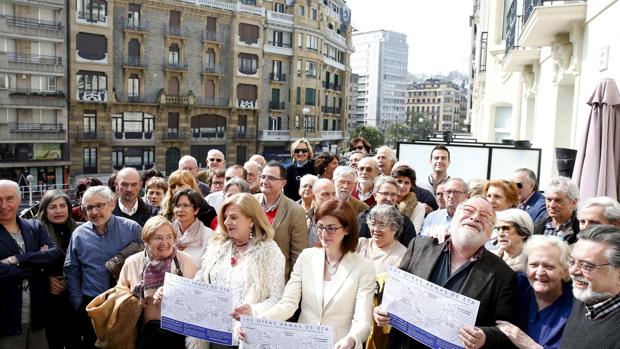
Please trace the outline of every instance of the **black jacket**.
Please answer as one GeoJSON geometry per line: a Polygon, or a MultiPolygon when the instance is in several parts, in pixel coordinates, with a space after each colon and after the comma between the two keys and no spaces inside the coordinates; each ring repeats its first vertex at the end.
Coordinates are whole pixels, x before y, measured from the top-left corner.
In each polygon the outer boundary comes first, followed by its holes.
{"type": "MultiPolygon", "coordinates": [[[[416,236],[415,228],[409,217],[401,213],[403,218],[403,230],[397,237],[398,241],[405,246],[408,246],[409,242],[416,236]]],[[[358,227],[359,231],[359,237],[363,237],[370,238],[371,236],[369,228],[367,224],[367,218],[368,214],[372,208],[372,207],[364,211],[357,216],[358,227]]]]}
{"type": "Polygon", "coordinates": [[[160,208],[156,208],[144,202],[141,198],[137,198],[138,202],[138,208],[135,214],[131,216],[127,215],[121,211],[120,207],[120,203],[117,201],[116,205],[113,211],[114,215],[132,220],[138,223],[142,227],[146,222],[150,218],[158,214],[160,208]]]}
{"type": "Polygon", "coordinates": [[[297,167],[294,161],[289,166],[287,169],[287,182],[284,188],[284,192],[287,197],[294,201],[300,200],[299,190],[300,184],[300,178],[307,174],[317,175],[314,166],[314,160],[310,159],[305,165],[301,167],[297,167]]]}

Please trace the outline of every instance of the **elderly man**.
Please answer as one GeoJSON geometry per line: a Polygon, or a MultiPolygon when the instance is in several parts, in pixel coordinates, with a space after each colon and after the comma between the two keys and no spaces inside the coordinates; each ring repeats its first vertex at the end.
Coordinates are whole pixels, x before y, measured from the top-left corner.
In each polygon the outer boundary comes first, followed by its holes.
{"type": "Polygon", "coordinates": [[[247,173],[247,181],[250,187],[250,192],[253,194],[260,192],[260,187],[259,178],[262,171],[262,167],[259,163],[251,161],[247,161],[243,166],[247,173]]]}
{"type": "Polygon", "coordinates": [[[267,162],[263,156],[258,154],[253,154],[248,161],[250,162],[254,162],[260,165],[262,169],[267,163],[267,162]]]}
{"type": "MultiPolygon", "coordinates": [[[[390,176],[383,176],[378,178],[377,177],[374,187],[374,196],[376,200],[376,205],[387,205],[396,206],[397,204],[398,190],[398,184],[394,178],[390,176]]],[[[403,220],[403,230],[397,237],[398,241],[405,246],[416,236],[415,228],[409,217],[406,215],[401,213],[403,220]]],[[[357,216],[360,237],[371,238],[370,230],[367,223],[367,217],[373,206],[371,207],[357,216]]]]}
{"type": "Polygon", "coordinates": [[[435,146],[431,152],[430,159],[431,173],[427,179],[419,181],[418,186],[434,193],[438,184],[450,178],[451,177],[447,174],[447,170],[450,164],[450,153],[447,147],[440,145],[435,146]]]}
{"type": "Polygon", "coordinates": [[[96,338],[90,320],[85,310],[86,305],[95,297],[111,287],[109,272],[105,263],[117,257],[120,251],[133,244],[142,244],[141,235],[141,227],[134,221],[113,215],[115,203],[114,196],[109,188],[102,186],[94,186],[87,189],[82,198],[82,205],[87,215],[88,221],[80,226],[73,232],[66,254],[64,266],[64,272],[71,302],[78,313],[82,327],[78,330],[82,333],[82,348],[93,348],[96,338]]]}
{"type": "Polygon", "coordinates": [[[203,196],[208,195],[210,191],[209,186],[205,183],[198,180],[199,168],[197,160],[193,156],[185,155],[179,161],[178,170],[185,170],[191,172],[194,177],[195,177],[197,181],[203,196]]]}
{"type": "Polygon", "coordinates": [[[358,182],[356,188],[352,193],[352,196],[368,205],[369,207],[373,206],[376,202],[373,194],[373,190],[375,179],[379,174],[379,170],[377,160],[371,157],[366,157],[359,161],[357,170],[358,176],[358,182]]]}
{"type": "Polygon", "coordinates": [[[38,220],[29,220],[18,218],[18,212],[21,202],[21,193],[17,183],[7,180],[0,180],[0,332],[0,348],[47,348],[47,342],[44,327],[46,304],[50,289],[47,271],[61,254],[50,238],[46,230],[38,220]]]}
{"type": "Polygon", "coordinates": [[[445,237],[458,205],[467,199],[469,190],[466,182],[459,178],[450,178],[445,184],[443,194],[446,204],[446,208],[432,212],[425,218],[420,235],[438,238],[441,242],[445,237]]]}
{"type": "Polygon", "coordinates": [[[217,149],[212,149],[208,152],[206,160],[208,171],[213,171],[219,169],[225,169],[226,167],[225,158],[224,153],[217,149]]]}
{"type": "MultiPolygon", "coordinates": [[[[225,170],[225,179],[224,186],[231,178],[240,178],[247,181],[247,172],[245,168],[239,165],[234,165],[225,170]]],[[[225,198],[223,190],[209,194],[206,198],[205,197],[206,202],[215,209],[218,213],[225,198]]]]}
{"type": "Polygon", "coordinates": [[[592,225],[596,225],[605,224],[620,227],[620,203],[609,197],[602,196],[591,198],[579,204],[577,211],[577,215],[580,230],[583,230],[592,225]]]}
{"type": "Polygon", "coordinates": [[[339,166],[334,170],[333,179],[336,191],[336,195],[337,199],[348,202],[352,207],[357,215],[368,209],[368,205],[352,196],[352,193],[357,181],[357,173],[353,168],[346,166],[339,166]]]}
{"type": "Polygon", "coordinates": [[[306,215],[304,209],[283,194],[283,189],[286,182],[286,168],[280,164],[272,161],[267,164],[263,170],[260,180],[261,193],[255,195],[262,207],[265,214],[275,231],[274,240],[277,243],[286,259],[285,276],[287,280],[298,256],[308,245],[308,230],[305,223],[306,215]]]}
{"type": "Polygon", "coordinates": [[[579,222],[576,215],[576,208],[579,194],[579,190],[575,183],[566,177],[555,177],[550,182],[547,188],[546,195],[546,209],[547,213],[535,226],[534,234],[540,234],[558,236],[563,238],[567,243],[572,244],[576,242],[579,231],[579,222]]]}
{"type": "Polygon", "coordinates": [[[595,225],[585,230],[579,234],[579,239],[573,247],[569,261],[569,270],[573,283],[573,294],[576,299],[573,303],[573,308],[563,332],[560,348],[588,348],[607,349],[618,348],[620,341],[620,332],[617,327],[620,322],[620,228],[608,225],[595,225]]]}
{"type": "Polygon", "coordinates": [[[546,215],[545,197],[538,190],[537,179],[536,175],[532,170],[525,168],[520,168],[515,171],[512,179],[515,183],[517,187],[519,201],[520,203],[518,208],[526,211],[535,223],[537,223],[546,215]]]}
{"type": "Polygon", "coordinates": [[[307,214],[310,219],[311,217],[311,224],[309,228],[308,237],[308,247],[314,247],[319,241],[318,235],[316,231],[314,219],[314,213],[319,206],[323,203],[330,200],[336,198],[336,190],[334,184],[330,179],[322,178],[315,181],[312,188],[314,196],[313,206],[307,214]]]}
{"type": "Polygon", "coordinates": [[[349,155],[347,165],[348,166],[356,170],[357,170],[359,161],[364,158],[367,157],[367,154],[357,150],[349,153],[349,155]]]}
{"type": "Polygon", "coordinates": [[[158,209],[138,198],[138,194],[142,185],[141,178],[138,171],[133,168],[127,167],[118,172],[117,177],[119,195],[117,204],[113,211],[114,215],[132,220],[143,226],[148,219],[158,213],[158,209]]]}
{"type": "MultiPolygon", "coordinates": [[[[498,257],[484,248],[485,243],[490,239],[495,222],[495,216],[492,206],[483,198],[479,196],[467,200],[458,206],[450,225],[451,238],[441,244],[435,239],[416,238],[411,242],[400,266],[401,269],[450,290],[480,301],[475,327],[468,326],[459,329],[459,336],[465,348],[479,348],[483,346],[490,348],[508,348],[513,346],[507,337],[495,326],[497,320],[515,321],[517,312],[515,295],[516,287],[516,277],[513,271],[498,257]]],[[[389,348],[427,348],[422,344],[393,328],[390,334],[389,348]]],[[[386,325],[390,322],[387,313],[377,306],[373,312],[375,320],[380,327],[386,325]]]]}
{"type": "Polygon", "coordinates": [[[377,152],[375,158],[377,161],[379,169],[382,175],[387,176],[391,176],[393,166],[397,161],[396,155],[393,149],[387,146],[382,146],[377,149],[377,152]]]}

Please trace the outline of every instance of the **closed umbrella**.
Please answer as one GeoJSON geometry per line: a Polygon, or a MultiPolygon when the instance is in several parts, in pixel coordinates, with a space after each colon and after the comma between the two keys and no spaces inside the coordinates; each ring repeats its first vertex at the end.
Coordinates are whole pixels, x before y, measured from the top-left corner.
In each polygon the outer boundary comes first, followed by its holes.
{"type": "Polygon", "coordinates": [[[614,79],[603,79],[597,86],[593,94],[587,103],[592,108],[580,139],[573,177],[574,181],[580,186],[580,199],[584,200],[597,196],[607,196],[617,199],[618,195],[618,177],[620,173],[620,95],[614,79]]]}

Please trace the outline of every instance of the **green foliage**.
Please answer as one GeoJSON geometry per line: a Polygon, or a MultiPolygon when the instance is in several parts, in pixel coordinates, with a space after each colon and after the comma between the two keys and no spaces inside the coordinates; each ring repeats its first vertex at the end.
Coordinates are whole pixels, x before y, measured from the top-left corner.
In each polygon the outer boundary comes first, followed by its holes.
{"type": "Polygon", "coordinates": [[[391,124],[386,128],[385,133],[385,140],[387,145],[394,149],[396,148],[397,142],[402,141],[407,141],[411,140],[411,129],[408,125],[404,124],[396,123],[396,122],[391,124]]]}
{"type": "Polygon", "coordinates": [[[358,137],[362,137],[366,139],[371,145],[373,149],[384,144],[384,136],[376,127],[370,126],[360,126],[351,132],[350,138],[358,137]]]}

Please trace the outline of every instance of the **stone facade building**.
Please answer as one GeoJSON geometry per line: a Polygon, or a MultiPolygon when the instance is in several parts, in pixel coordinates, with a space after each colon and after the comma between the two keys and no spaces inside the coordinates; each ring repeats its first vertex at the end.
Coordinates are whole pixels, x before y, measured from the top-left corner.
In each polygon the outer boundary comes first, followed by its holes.
{"type": "Polygon", "coordinates": [[[433,123],[435,131],[452,131],[454,132],[467,131],[465,124],[465,113],[463,109],[463,101],[466,106],[466,96],[462,96],[465,92],[456,84],[452,82],[436,79],[429,79],[420,83],[412,83],[407,86],[407,115],[412,115],[418,113],[422,113],[433,123]]]}

